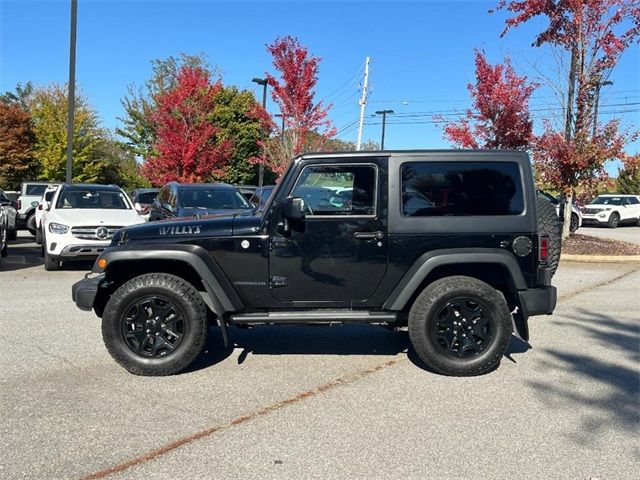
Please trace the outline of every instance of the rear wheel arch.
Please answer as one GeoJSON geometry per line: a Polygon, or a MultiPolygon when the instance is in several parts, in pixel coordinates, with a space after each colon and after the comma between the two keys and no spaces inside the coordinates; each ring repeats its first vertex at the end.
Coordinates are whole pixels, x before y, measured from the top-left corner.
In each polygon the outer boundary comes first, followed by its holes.
{"type": "Polygon", "coordinates": [[[440,279],[452,276],[466,276],[485,282],[502,293],[508,299],[513,296],[516,292],[528,288],[516,258],[506,251],[494,249],[458,249],[450,253],[446,251],[432,251],[419,258],[409,270],[393,291],[385,304],[384,308],[397,311],[407,311],[421,292],[430,284],[440,279]]]}

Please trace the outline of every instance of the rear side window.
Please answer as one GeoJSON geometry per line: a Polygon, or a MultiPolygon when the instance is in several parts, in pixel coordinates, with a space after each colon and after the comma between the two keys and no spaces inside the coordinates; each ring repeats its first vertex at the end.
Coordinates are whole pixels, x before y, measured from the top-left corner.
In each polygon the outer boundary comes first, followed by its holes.
{"type": "Polygon", "coordinates": [[[46,189],[47,189],[47,185],[45,184],[30,184],[32,185],[27,185],[25,191],[25,195],[30,196],[42,196],[46,189]]]}
{"type": "Polygon", "coordinates": [[[517,215],[523,212],[524,208],[522,185],[518,164],[513,162],[410,162],[402,165],[402,210],[404,216],[415,217],[444,216],[470,216],[517,215]]]}

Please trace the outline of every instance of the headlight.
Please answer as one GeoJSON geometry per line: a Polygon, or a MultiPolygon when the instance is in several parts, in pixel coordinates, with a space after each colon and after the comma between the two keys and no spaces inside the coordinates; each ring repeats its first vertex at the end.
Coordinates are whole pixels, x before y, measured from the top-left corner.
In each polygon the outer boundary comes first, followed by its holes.
{"type": "Polygon", "coordinates": [[[69,228],[68,226],[62,224],[54,223],[50,223],[48,228],[51,233],[58,234],[64,234],[68,232],[69,228]]]}

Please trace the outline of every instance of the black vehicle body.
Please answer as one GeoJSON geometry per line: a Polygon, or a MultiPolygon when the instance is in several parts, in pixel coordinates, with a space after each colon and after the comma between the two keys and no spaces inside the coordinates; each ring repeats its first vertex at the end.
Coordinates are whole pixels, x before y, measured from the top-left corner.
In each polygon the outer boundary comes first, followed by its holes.
{"type": "Polygon", "coordinates": [[[94,310],[100,317],[110,296],[122,284],[135,276],[153,272],[166,272],[183,278],[201,291],[209,308],[219,324],[340,323],[354,322],[402,325],[419,291],[439,279],[460,275],[479,279],[501,292],[511,310],[517,331],[523,339],[528,340],[527,320],[530,316],[553,313],[556,301],[556,289],[551,284],[552,272],[541,257],[536,210],[536,193],[529,159],[524,153],[507,151],[386,151],[301,155],[294,160],[260,215],[254,215],[250,212],[182,219],[126,228],[116,234],[111,247],[100,254],[107,267],[94,266],[93,275],[73,286],[73,299],[81,309],[94,310]],[[485,162],[514,164],[520,175],[522,200],[519,213],[511,215],[482,215],[458,216],[440,212],[435,216],[409,217],[402,214],[401,171],[413,162],[485,162]],[[375,175],[375,196],[372,210],[365,214],[344,216],[308,215],[299,219],[285,217],[291,202],[290,193],[306,167],[319,166],[368,167],[375,175]],[[516,253],[520,244],[529,245],[528,251],[516,253]]]}
{"type": "Polygon", "coordinates": [[[220,214],[231,214],[249,212],[252,208],[248,201],[232,186],[224,183],[206,184],[183,184],[175,182],[170,182],[161,188],[149,210],[149,221],[194,217],[200,218],[204,216],[220,214]]]}
{"type": "Polygon", "coordinates": [[[18,214],[17,201],[10,199],[8,195],[4,191],[0,189],[0,208],[4,208],[7,219],[7,238],[11,240],[16,238],[17,234],[18,220],[18,214]]]}

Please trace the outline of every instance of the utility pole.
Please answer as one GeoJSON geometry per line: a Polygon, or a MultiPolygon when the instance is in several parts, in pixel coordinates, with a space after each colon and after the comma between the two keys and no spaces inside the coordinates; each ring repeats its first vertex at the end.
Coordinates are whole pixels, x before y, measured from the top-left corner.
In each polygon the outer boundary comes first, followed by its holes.
{"type": "MultiPolygon", "coordinates": [[[[252,81],[257,84],[263,86],[262,105],[264,110],[266,111],[267,87],[268,83],[267,79],[261,78],[253,78],[252,81]]],[[[258,184],[259,188],[263,186],[264,171],[264,167],[263,163],[265,159],[264,156],[264,150],[263,152],[263,161],[259,165],[258,184]]]]}
{"type": "Polygon", "coordinates": [[[597,132],[598,114],[599,102],[600,94],[600,90],[602,86],[608,86],[613,85],[613,82],[608,80],[603,82],[599,82],[596,88],[594,103],[593,125],[592,134],[592,141],[596,136],[597,132]]]}
{"type": "Polygon", "coordinates": [[[363,130],[365,109],[367,98],[368,79],[369,71],[369,66],[370,58],[366,56],[365,66],[363,86],[362,93],[361,97],[359,101],[360,109],[360,116],[358,133],[357,140],[356,150],[359,151],[361,147],[363,130]]]}
{"type": "Polygon", "coordinates": [[[71,0],[70,36],[69,76],[68,85],[68,111],[67,126],[66,179],[66,183],[72,183],[73,149],[74,117],[75,103],[75,74],[76,52],[76,37],[77,15],[77,0],[71,0]]]}
{"type": "Polygon", "coordinates": [[[380,111],[376,111],[375,114],[380,115],[382,115],[382,129],[381,146],[381,150],[384,150],[385,137],[386,117],[387,114],[392,114],[395,112],[392,110],[382,110],[380,111]]]}
{"type": "Polygon", "coordinates": [[[281,141],[284,147],[285,143],[285,135],[284,137],[285,129],[285,119],[290,116],[292,116],[290,114],[286,114],[280,113],[281,114],[276,114],[273,116],[280,118],[282,118],[281,137],[281,141]]]}

